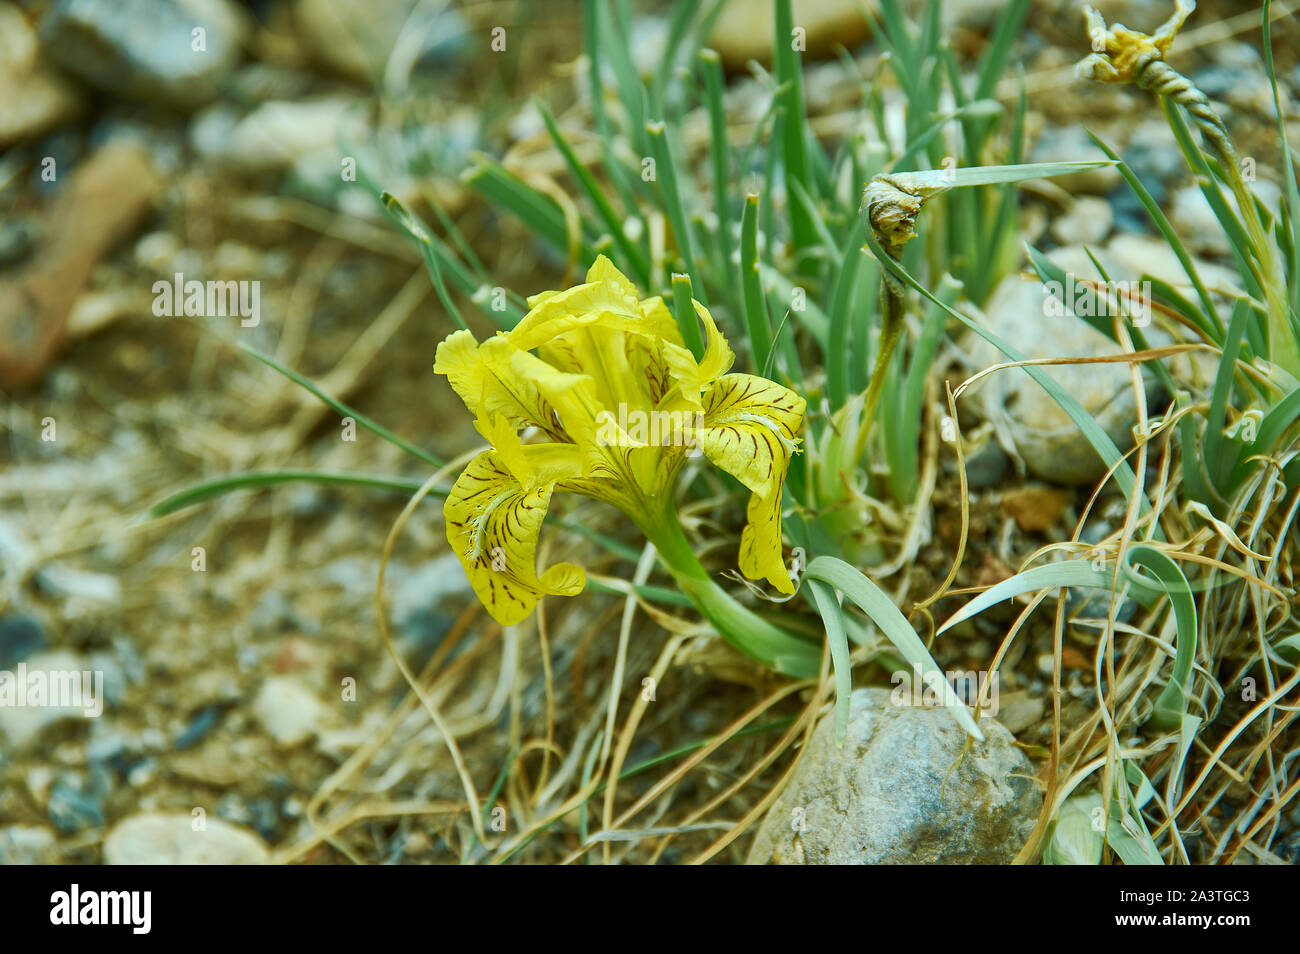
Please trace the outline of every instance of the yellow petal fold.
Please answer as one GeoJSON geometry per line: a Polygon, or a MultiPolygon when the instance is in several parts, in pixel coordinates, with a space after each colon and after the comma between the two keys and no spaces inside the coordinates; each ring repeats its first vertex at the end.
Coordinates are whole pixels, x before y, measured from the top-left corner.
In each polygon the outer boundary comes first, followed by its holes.
{"type": "MultiPolygon", "coordinates": [[[[783,594],[792,594],[794,590],[791,578],[783,560],[781,521],[781,489],[779,484],[776,490],[765,495],[752,494],[747,509],[747,522],[741,537],[738,564],[743,574],[752,580],[765,579],[783,594]]],[[[787,461],[781,475],[784,480],[787,461]]]]}
{"type": "Polygon", "coordinates": [[[806,403],[804,399],[791,390],[764,378],[747,374],[730,374],[722,377],[710,387],[703,400],[703,424],[695,437],[703,453],[718,466],[732,474],[754,493],[765,494],[782,483],[785,466],[796,449],[806,403]]]}
{"type": "Polygon", "coordinates": [[[693,302],[697,317],[704,325],[704,354],[698,362],[686,347],[666,342],[663,347],[664,359],[669,367],[672,378],[680,389],[681,396],[688,406],[702,408],[701,395],[712,383],[724,375],[734,363],[735,356],[717,326],[708,310],[697,301],[693,302]]]}
{"type": "Polygon", "coordinates": [[[712,462],[741,481],[753,493],[747,509],[747,525],[742,535],[739,564],[743,573],[752,579],[766,579],[781,592],[792,593],[792,585],[782,559],[780,514],[782,489],[791,457],[797,450],[806,401],[791,390],[766,379],[748,374],[727,374],[714,383],[703,397],[703,424],[696,433],[697,445],[712,462]]]}
{"type": "Polygon", "coordinates": [[[536,427],[552,441],[586,443],[594,440],[594,421],[597,410],[594,382],[589,375],[562,371],[528,352],[515,347],[506,335],[498,334],[478,345],[470,332],[462,330],[452,334],[438,346],[434,371],[446,375],[453,388],[476,418],[490,423],[501,415],[515,428],[536,427]]]}
{"type": "Polygon", "coordinates": [[[472,414],[480,415],[482,398],[489,376],[479,351],[479,344],[470,331],[463,329],[451,334],[438,345],[435,358],[434,371],[447,377],[450,384],[472,414]]]}
{"type": "Polygon", "coordinates": [[[524,351],[536,350],[538,357],[560,371],[591,375],[595,396],[606,408],[616,409],[619,404],[647,411],[668,391],[668,374],[661,347],[663,341],[679,343],[681,339],[670,313],[659,297],[640,302],[636,288],[606,257],[600,255],[588,272],[586,283],[564,291],[544,293],[529,299],[531,310],[508,335],[511,344],[524,351]]]}
{"type": "Polygon", "coordinates": [[[447,538],[480,600],[493,618],[504,625],[513,625],[525,619],[544,595],[576,595],[585,587],[585,572],[573,563],[557,563],[538,575],[536,565],[537,542],[555,484],[552,480],[528,489],[519,483],[494,449],[475,456],[453,486],[444,505],[447,538]]]}

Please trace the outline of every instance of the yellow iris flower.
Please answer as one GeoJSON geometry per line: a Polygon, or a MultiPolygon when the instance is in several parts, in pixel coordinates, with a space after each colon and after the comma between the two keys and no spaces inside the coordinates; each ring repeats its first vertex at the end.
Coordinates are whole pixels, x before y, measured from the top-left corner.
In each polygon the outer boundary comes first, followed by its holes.
{"type": "MultiPolygon", "coordinates": [[[[634,285],[601,255],[580,286],[530,297],[530,311],[514,329],[479,343],[466,329],[453,333],[438,346],[434,370],[446,377],[476,419],[476,427],[491,446],[470,462],[450,491],[444,506],[447,538],[484,606],[503,625],[524,620],[544,595],[574,595],[585,587],[585,573],[573,563],[558,563],[539,573],[535,562],[538,539],[552,494],[558,489],[609,502],[624,512],[655,546],[688,595],[707,612],[712,597],[696,598],[711,587],[681,534],[673,501],[675,480],[687,456],[701,454],[738,479],[751,493],[738,559],[743,574],[788,594],[794,590],[782,556],[780,511],[782,489],[792,454],[796,452],[806,403],[797,393],[762,377],[728,372],[735,357],[705,306],[693,303],[705,333],[705,351],[698,360],[685,346],[674,318],[660,296],[641,300],[634,285]]],[[[746,650],[762,658],[783,651],[758,652],[751,646],[746,650]]]]}

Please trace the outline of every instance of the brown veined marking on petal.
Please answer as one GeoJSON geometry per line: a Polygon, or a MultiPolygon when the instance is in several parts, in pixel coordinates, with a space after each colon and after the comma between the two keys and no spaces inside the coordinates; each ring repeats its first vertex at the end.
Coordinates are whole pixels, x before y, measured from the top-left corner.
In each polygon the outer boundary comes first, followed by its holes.
{"type": "Polygon", "coordinates": [[[484,479],[488,486],[460,498],[460,502],[468,503],[476,498],[492,491],[495,481],[484,479]]]}
{"type": "Polygon", "coordinates": [[[638,363],[642,365],[642,373],[648,384],[648,392],[653,403],[659,403],[668,392],[670,375],[668,366],[656,352],[640,336],[632,335],[633,344],[629,346],[629,354],[637,354],[638,363]]]}
{"type": "Polygon", "coordinates": [[[754,424],[763,425],[765,435],[770,434],[780,440],[787,453],[794,453],[797,445],[791,430],[782,423],[774,420],[767,416],[746,411],[737,411],[733,416],[720,421],[716,420],[708,426],[730,430],[738,429],[745,424],[754,424]],[[787,437],[788,432],[791,436],[787,437]]]}
{"type": "MultiPolygon", "coordinates": [[[[518,605],[526,608],[527,604],[512,593],[509,587],[502,584],[501,589],[505,598],[518,605]]],[[[497,596],[497,588],[498,584],[495,578],[489,577],[488,580],[492,603],[495,604],[501,599],[497,596]]]]}
{"type": "MultiPolygon", "coordinates": [[[[517,543],[522,541],[522,522],[515,510],[511,509],[506,512],[501,523],[501,532],[504,536],[517,543]],[[516,532],[510,525],[512,517],[521,523],[520,531],[516,532]]],[[[521,585],[527,585],[519,574],[519,570],[508,564],[506,568],[506,575],[521,585]]],[[[536,508],[525,501],[523,501],[518,509],[525,510],[531,510],[536,508]]]]}
{"type": "Polygon", "coordinates": [[[507,381],[503,379],[493,370],[489,368],[489,372],[502,388],[520,408],[524,413],[520,415],[530,423],[536,426],[548,435],[560,442],[568,442],[570,438],[561,430],[554,430],[548,422],[548,416],[558,417],[552,406],[539,394],[537,407],[533,407],[518,394],[507,381]]]}
{"type": "Polygon", "coordinates": [[[476,564],[484,551],[483,542],[488,533],[487,524],[490,517],[505,499],[515,495],[516,491],[512,489],[500,492],[489,503],[472,514],[469,547],[465,557],[476,564]]]}

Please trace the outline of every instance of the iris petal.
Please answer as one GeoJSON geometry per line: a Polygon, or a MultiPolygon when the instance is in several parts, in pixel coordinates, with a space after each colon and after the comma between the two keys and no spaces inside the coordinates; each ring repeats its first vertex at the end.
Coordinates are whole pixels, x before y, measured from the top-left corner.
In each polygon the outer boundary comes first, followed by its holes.
{"type": "Polygon", "coordinates": [[[798,435],[806,406],[805,400],[794,392],[764,378],[746,374],[728,374],[717,380],[705,394],[703,424],[696,433],[696,441],[705,455],[719,467],[736,477],[752,492],[740,549],[740,568],[750,579],[766,579],[782,593],[794,592],[782,559],[780,511],[782,489],[792,455],[797,451],[798,435]]]}
{"type": "Polygon", "coordinates": [[[583,569],[571,563],[557,563],[538,575],[536,564],[536,548],[555,482],[542,482],[530,488],[520,484],[494,449],[477,454],[453,486],[443,507],[448,539],[477,595],[491,616],[504,625],[513,625],[527,618],[543,595],[575,595],[583,590],[586,578],[583,569]]]}

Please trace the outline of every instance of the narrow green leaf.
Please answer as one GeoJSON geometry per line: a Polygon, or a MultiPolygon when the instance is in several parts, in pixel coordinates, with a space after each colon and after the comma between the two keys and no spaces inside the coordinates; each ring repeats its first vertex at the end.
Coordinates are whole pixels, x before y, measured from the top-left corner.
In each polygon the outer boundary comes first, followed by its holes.
{"type": "Polygon", "coordinates": [[[1224,343],[1207,417],[1204,441],[1206,463],[1211,479],[1220,494],[1226,495],[1233,465],[1236,460],[1237,454],[1228,455],[1225,445],[1224,431],[1227,405],[1231,398],[1232,385],[1236,372],[1236,364],[1247,321],[1251,315],[1250,306],[1244,301],[1239,301],[1235,304],[1230,325],[1224,343]]]}
{"type": "Polygon", "coordinates": [[[765,375],[772,349],[772,337],[765,298],[763,294],[757,244],[759,197],[753,193],[746,195],[742,216],[741,241],[741,272],[744,309],[747,330],[756,368],[764,369],[765,375]]]}
{"type": "Polygon", "coordinates": [[[1162,588],[1169,597],[1175,614],[1176,634],[1176,655],[1170,680],[1156,700],[1152,717],[1153,724],[1158,728],[1166,730],[1180,727],[1186,707],[1186,689],[1196,652],[1197,638],[1197,614],[1191,587],[1182,571],[1174,561],[1161,550],[1140,544],[1129,548],[1127,555],[1128,564],[1144,567],[1155,577],[1155,584],[1162,588]]]}
{"type": "Polygon", "coordinates": [[[572,176],[594,207],[640,283],[648,286],[651,282],[650,267],[645,253],[627,234],[624,223],[616,213],[590,171],[583,166],[560,130],[549,110],[539,102],[537,106],[552,140],[561,154],[572,176]]]}
{"type": "MultiPolygon", "coordinates": [[[[791,0],[773,0],[775,7],[774,59],[777,76],[784,89],[781,101],[783,111],[782,136],[783,164],[787,189],[792,243],[798,254],[816,243],[816,234],[807,210],[794,199],[795,186],[808,189],[808,145],[806,141],[807,122],[803,103],[801,74],[798,55],[793,44],[793,17],[791,0]]],[[[805,258],[800,267],[806,269],[808,264],[805,258]]]]}
{"type": "Polygon", "coordinates": [[[646,123],[645,128],[656,164],[657,177],[661,186],[666,212],[673,229],[678,248],[695,290],[695,296],[703,303],[708,305],[702,281],[696,266],[692,236],[679,187],[678,177],[667,139],[665,125],[661,122],[646,123]]]}
{"type": "Polygon", "coordinates": [[[1234,469],[1230,485],[1236,487],[1249,474],[1252,466],[1250,456],[1260,454],[1271,454],[1277,451],[1284,434],[1296,421],[1300,414],[1300,387],[1290,392],[1264,414],[1254,440],[1243,447],[1241,458],[1234,469]]]}
{"type": "Polygon", "coordinates": [[[833,665],[836,688],[836,743],[841,746],[846,734],[850,711],[850,699],[852,688],[848,641],[845,634],[841,607],[831,587],[817,580],[809,580],[809,588],[817,608],[824,622],[833,665]]]}
{"type": "MultiPolygon", "coordinates": [[[[463,177],[466,183],[492,205],[502,208],[519,218],[529,231],[562,252],[568,252],[570,243],[568,226],[562,211],[555,201],[522,181],[496,162],[485,156],[477,156],[475,165],[463,177]]],[[[596,258],[596,251],[585,236],[578,236],[579,256],[588,263],[596,258]]]]}
{"type": "Polygon", "coordinates": [[[306,377],[281,365],[273,358],[242,342],[238,346],[258,360],[308,391],[342,416],[352,418],[361,426],[375,435],[436,468],[445,467],[445,462],[393,433],[357,410],[327,394],[306,377]]]}
{"type": "MultiPolygon", "coordinates": [[[[1074,422],[1096,450],[1108,467],[1114,467],[1113,475],[1126,499],[1131,496],[1135,485],[1135,475],[1107,434],[1087,411],[1049,375],[1040,367],[1029,365],[1022,369],[1050,395],[1074,422]]],[[[964,325],[970,328],[1014,361],[1026,360],[1024,355],[984,327],[941,301],[919,283],[902,265],[886,254],[873,234],[868,231],[868,243],[877,259],[885,268],[930,301],[938,305],[964,325]]],[[[1150,509],[1150,503],[1144,499],[1140,502],[1144,513],[1150,509]]]]}
{"type": "Polygon", "coordinates": [[[704,355],[704,346],[698,318],[692,301],[692,284],[689,275],[675,274],[672,277],[672,287],[675,317],[684,342],[698,360],[704,355]]]}
{"type": "Polygon", "coordinates": [[[439,297],[447,311],[462,330],[468,328],[459,310],[449,293],[436,255],[434,254],[430,237],[423,225],[402,203],[388,192],[384,192],[381,197],[384,206],[391,216],[408,234],[416,243],[439,297]]]}
{"type": "Polygon", "coordinates": [[[945,706],[966,732],[978,740],[984,740],[983,734],[907,620],[884,592],[868,578],[849,564],[834,557],[818,556],[809,563],[803,575],[804,580],[824,582],[838,590],[861,609],[891,642],[907,662],[920,672],[926,685],[941,695],[945,706]]]}
{"type": "Polygon", "coordinates": [[[853,300],[858,274],[865,257],[863,227],[860,216],[856,218],[842,252],[843,257],[832,291],[825,357],[828,395],[832,411],[837,410],[843,405],[848,393],[849,369],[854,347],[863,347],[866,343],[850,341],[849,332],[853,300]]]}
{"type": "MultiPolygon", "coordinates": [[[[1089,560],[1067,560],[1035,566],[998,583],[979,594],[946,620],[938,629],[936,635],[940,635],[962,622],[997,604],[1023,594],[1061,587],[1111,590],[1113,582],[1113,573],[1108,569],[1097,569],[1089,560]]],[[[1133,597],[1139,601],[1148,604],[1159,596],[1159,591],[1149,583],[1139,580],[1134,584],[1133,597]]]]}
{"type": "MultiPolygon", "coordinates": [[[[250,472],[200,483],[173,494],[153,505],[146,513],[148,517],[160,517],[231,492],[248,489],[257,489],[287,483],[301,482],[331,485],[361,486],[413,494],[421,488],[423,481],[374,476],[286,470],[270,472],[250,472]]],[[[447,491],[434,489],[431,495],[445,495],[447,491]]]]}
{"type": "MultiPolygon", "coordinates": [[[[923,413],[925,385],[946,324],[946,313],[932,305],[926,312],[920,334],[908,365],[896,415],[886,415],[883,421],[889,460],[889,479],[895,499],[909,504],[914,498],[918,488],[920,427],[923,413]]],[[[939,298],[949,304],[955,302],[961,290],[961,285],[946,275],[940,281],[939,298]]]]}
{"type": "Polygon", "coordinates": [[[1174,253],[1200,298],[1205,315],[1210,318],[1216,331],[1215,340],[1221,340],[1225,329],[1207,289],[1203,283],[1188,252],[1159,205],[1125,163],[1119,162],[1117,154],[1098,136],[1089,130],[1088,135],[1097,146],[1110,158],[1118,162],[1117,168],[1126,183],[1137,197],[1159,232],[1174,253]]]}
{"type": "Polygon", "coordinates": [[[1286,208],[1279,216],[1279,220],[1289,221],[1289,279],[1290,306],[1293,317],[1300,316],[1300,193],[1296,181],[1296,166],[1288,139],[1286,124],[1282,111],[1272,49],[1271,16],[1271,0],[1264,0],[1262,13],[1263,29],[1263,48],[1266,70],[1271,85],[1277,126],[1283,161],[1283,179],[1286,191],[1286,208]]]}
{"type": "MultiPolygon", "coordinates": [[[[720,271],[724,287],[734,287],[734,244],[731,230],[733,219],[730,197],[731,187],[729,164],[731,149],[727,136],[724,96],[724,79],[719,56],[714,50],[700,50],[699,57],[705,80],[706,101],[709,113],[711,142],[710,157],[713,179],[715,213],[718,221],[718,248],[720,271]]],[[[749,209],[746,201],[746,215],[749,209]]]]}

